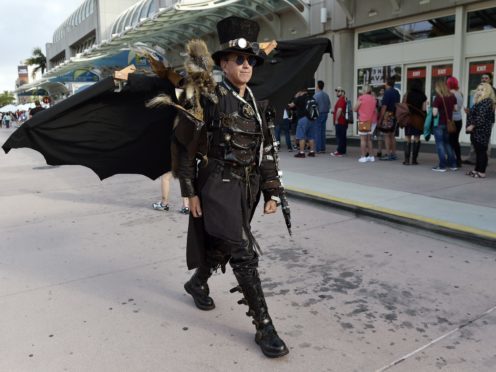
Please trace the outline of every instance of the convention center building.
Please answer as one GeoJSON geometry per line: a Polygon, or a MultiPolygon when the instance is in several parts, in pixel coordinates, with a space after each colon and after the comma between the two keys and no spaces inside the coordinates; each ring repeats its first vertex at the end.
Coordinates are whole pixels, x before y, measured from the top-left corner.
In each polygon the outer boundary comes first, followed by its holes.
{"type": "MultiPolygon", "coordinates": [[[[496,57],[496,1],[461,0],[198,0],[86,0],[54,31],[53,38],[46,45],[48,70],[36,85],[41,85],[52,95],[72,94],[83,87],[109,75],[112,71],[134,63],[139,70],[149,71],[149,66],[136,47],[140,43],[161,48],[172,66],[181,67],[183,58],[181,54],[188,39],[203,38],[211,50],[217,49],[216,24],[220,19],[233,15],[256,19],[261,26],[260,41],[283,40],[313,37],[327,37],[333,42],[334,60],[325,55],[315,75],[315,80],[324,80],[326,90],[333,100],[335,87],[344,87],[348,98],[354,101],[365,84],[371,85],[378,96],[388,77],[396,77],[396,88],[404,95],[413,79],[420,79],[430,103],[434,94],[434,85],[437,80],[453,76],[459,80],[466,107],[472,104],[474,91],[483,74],[493,74],[496,57]]],[[[350,126],[349,135],[356,135],[356,128],[350,126]]],[[[34,87],[30,84],[19,88],[25,91],[34,87]]],[[[462,134],[461,141],[468,142],[468,135],[462,134]]],[[[492,143],[496,143],[496,135],[493,130],[492,143]]],[[[328,125],[329,134],[333,133],[332,125],[328,125]]]]}

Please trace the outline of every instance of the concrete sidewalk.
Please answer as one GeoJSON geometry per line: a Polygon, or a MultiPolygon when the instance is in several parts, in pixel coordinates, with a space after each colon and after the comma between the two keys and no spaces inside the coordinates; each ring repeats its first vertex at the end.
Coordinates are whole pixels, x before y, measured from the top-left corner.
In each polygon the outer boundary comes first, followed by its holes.
{"type": "Polygon", "coordinates": [[[496,246],[496,173],[493,166],[489,166],[486,179],[475,179],[464,174],[473,167],[467,166],[455,172],[437,173],[430,169],[437,164],[437,155],[430,153],[420,153],[418,166],[403,166],[402,161],[403,154],[398,151],[399,161],[376,161],[372,163],[361,163],[357,162],[359,149],[354,147],[348,147],[348,155],[339,159],[328,155],[332,147],[328,146],[328,153],[319,154],[314,158],[294,158],[294,153],[290,153],[285,150],[281,151],[281,167],[284,173],[284,183],[290,195],[302,197],[352,211],[356,213],[432,231],[490,246],[496,246]]]}
{"type": "MultiPolygon", "coordinates": [[[[474,166],[465,166],[455,172],[437,173],[430,169],[438,163],[437,154],[431,153],[434,143],[432,139],[428,144],[423,144],[417,166],[403,166],[403,151],[398,151],[398,161],[376,161],[372,163],[358,163],[359,151],[358,147],[348,146],[348,154],[341,158],[331,157],[329,153],[335,150],[335,145],[327,145],[327,152],[312,158],[294,158],[295,152],[288,152],[283,145],[280,155],[284,176],[283,180],[289,195],[347,210],[358,214],[446,235],[491,247],[496,247],[496,172],[495,168],[496,160],[490,160],[486,179],[475,179],[464,174],[474,166]]],[[[5,138],[15,129],[3,132],[5,138]]],[[[352,144],[358,143],[352,140],[352,144]]]]}
{"type": "MultiPolygon", "coordinates": [[[[2,239],[0,246],[0,305],[1,309],[0,371],[103,371],[107,372],[192,371],[372,371],[381,372],[459,370],[493,371],[495,366],[496,302],[494,290],[496,250],[441,236],[400,229],[291,198],[293,237],[287,235],[281,213],[265,216],[260,206],[253,219],[253,233],[263,245],[260,269],[267,302],[276,325],[291,351],[287,357],[274,360],[264,357],[253,339],[254,327],[236,302],[241,298],[228,292],[237,282],[231,271],[215,273],[209,284],[217,307],[212,312],[198,311],[182,287],[190,277],[185,260],[187,217],[178,212],[181,205],[177,181],[172,183],[170,212],[157,212],[150,207],[159,196],[160,182],[136,175],[118,175],[101,182],[90,169],[78,166],[47,167],[42,156],[33,150],[21,149],[0,157],[0,232],[2,239]]],[[[327,155],[311,159],[294,159],[283,153],[283,168],[287,170],[287,184],[305,181],[301,186],[314,193],[334,191],[337,198],[352,198],[351,190],[362,184],[356,197],[376,189],[368,198],[400,192],[450,202],[460,181],[475,181],[459,173],[438,174],[430,171],[427,162],[402,174],[402,164],[358,164],[354,158],[332,159],[327,155]]],[[[480,200],[455,200],[478,208],[489,196],[479,192],[480,200]]],[[[495,185],[490,179],[473,185],[477,187],[495,185]]],[[[10,132],[0,130],[0,141],[4,141],[10,132]]]]}

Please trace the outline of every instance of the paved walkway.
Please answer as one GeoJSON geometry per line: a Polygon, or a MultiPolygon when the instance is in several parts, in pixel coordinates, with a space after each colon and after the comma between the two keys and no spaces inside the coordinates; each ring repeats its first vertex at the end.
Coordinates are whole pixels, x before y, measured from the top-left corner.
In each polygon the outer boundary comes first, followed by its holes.
{"type": "Polygon", "coordinates": [[[474,179],[465,175],[466,171],[471,169],[468,165],[456,172],[437,173],[430,170],[438,158],[435,154],[420,154],[418,166],[403,166],[401,152],[398,161],[377,161],[373,163],[358,163],[358,148],[348,147],[348,155],[342,158],[335,158],[328,155],[332,147],[328,146],[328,153],[312,158],[298,159],[284,149],[281,153],[281,166],[284,172],[284,182],[289,194],[312,199],[367,215],[414,226],[491,246],[496,246],[496,172],[493,165],[488,168],[487,179],[474,179]]]}
{"type": "MultiPolygon", "coordinates": [[[[217,308],[209,312],[197,310],[182,285],[192,275],[186,269],[184,248],[188,218],[177,212],[181,204],[177,182],[172,183],[171,211],[157,212],[150,207],[159,195],[160,182],[134,175],[118,175],[101,182],[91,170],[77,166],[46,167],[41,154],[24,148],[0,155],[0,258],[0,330],[0,371],[103,371],[107,372],[172,371],[389,371],[494,371],[496,323],[495,273],[496,251],[457,240],[387,226],[291,198],[294,236],[287,236],[281,215],[264,216],[260,208],[254,215],[254,233],[263,245],[260,267],[266,297],[278,330],[292,351],[287,357],[273,360],[264,357],[253,340],[254,327],[236,302],[240,297],[229,294],[229,289],[237,284],[232,272],[214,274],[209,283],[217,308]]],[[[372,205],[368,211],[413,204],[407,199],[430,200],[429,209],[439,211],[441,203],[462,203],[468,208],[495,209],[494,176],[478,183],[460,173],[432,173],[427,154],[422,165],[407,168],[397,163],[358,164],[355,158],[331,159],[328,155],[310,159],[295,159],[285,152],[282,161],[288,187],[326,202],[343,203],[364,213],[363,204],[372,205]]],[[[0,129],[0,144],[11,133],[0,129]]]]}
{"type": "MultiPolygon", "coordinates": [[[[335,146],[327,145],[327,154],[319,154],[314,158],[294,158],[294,154],[284,149],[280,154],[285,186],[289,194],[353,211],[360,214],[456,237],[496,248],[496,160],[490,160],[486,179],[475,179],[464,174],[473,167],[467,166],[455,172],[437,173],[430,169],[437,164],[437,154],[423,152],[419,156],[419,166],[402,166],[402,153],[398,151],[399,161],[377,161],[373,163],[358,163],[359,148],[349,146],[347,156],[340,158],[331,157],[329,153],[335,146]]],[[[8,134],[6,130],[2,138],[6,139],[8,134]]]]}

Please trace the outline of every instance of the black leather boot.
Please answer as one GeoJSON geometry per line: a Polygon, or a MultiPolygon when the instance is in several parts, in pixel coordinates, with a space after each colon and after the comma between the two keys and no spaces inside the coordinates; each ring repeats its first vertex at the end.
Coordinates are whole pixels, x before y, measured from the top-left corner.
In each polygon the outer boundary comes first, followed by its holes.
{"type": "Polygon", "coordinates": [[[289,351],[283,340],[279,337],[275,329],[270,316],[266,315],[268,316],[259,323],[254,321],[257,331],[255,337],[255,341],[260,347],[264,355],[270,358],[276,358],[281,357],[288,354],[289,351]]]}
{"type": "Polygon", "coordinates": [[[420,141],[418,142],[414,142],[413,145],[412,161],[412,165],[418,165],[417,159],[419,152],[421,142],[420,141]]]}
{"type": "Polygon", "coordinates": [[[405,145],[404,154],[404,158],[403,165],[410,165],[410,158],[412,145],[411,142],[407,142],[405,145]]]}
{"type": "Polygon", "coordinates": [[[257,270],[250,270],[252,277],[243,276],[239,278],[239,273],[234,272],[239,282],[239,286],[231,289],[231,293],[238,291],[244,295],[244,298],[237,303],[242,304],[246,304],[250,307],[246,315],[254,317],[253,323],[256,327],[255,341],[260,347],[264,355],[270,358],[274,358],[281,357],[289,353],[289,351],[283,340],[279,337],[270,318],[264,296],[257,270]]]}
{"type": "Polygon", "coordinates": [[[192,296],[195,304],[199,309],[204,310],[211,310],[215,308],[215,304],[213,300],[209,295],[209,288],[207,282],[209,277],[211,276],[210,269],[206,269],[198,268],[195,272],[189,281],[184,284],[185,291],[192,296]]]}

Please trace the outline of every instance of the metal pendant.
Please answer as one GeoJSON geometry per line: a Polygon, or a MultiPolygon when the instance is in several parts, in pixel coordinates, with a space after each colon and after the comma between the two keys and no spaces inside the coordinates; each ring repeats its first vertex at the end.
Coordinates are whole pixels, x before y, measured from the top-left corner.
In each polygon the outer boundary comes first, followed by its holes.
{"type": "Polygon", "coordinates": [[[228,92],[227,89],[220,85],[218,86],[219,88],[219,92],[222,96],[226,96],[228,92]]]}
{"type": "Polygon", "coordinates": [[[251,119],[252,118],[254,117],[255,113],[255,112],[252,107],[252,106],[248,104],[244,104],[242,107],[242,111],[244,116],[251,119]]]}

